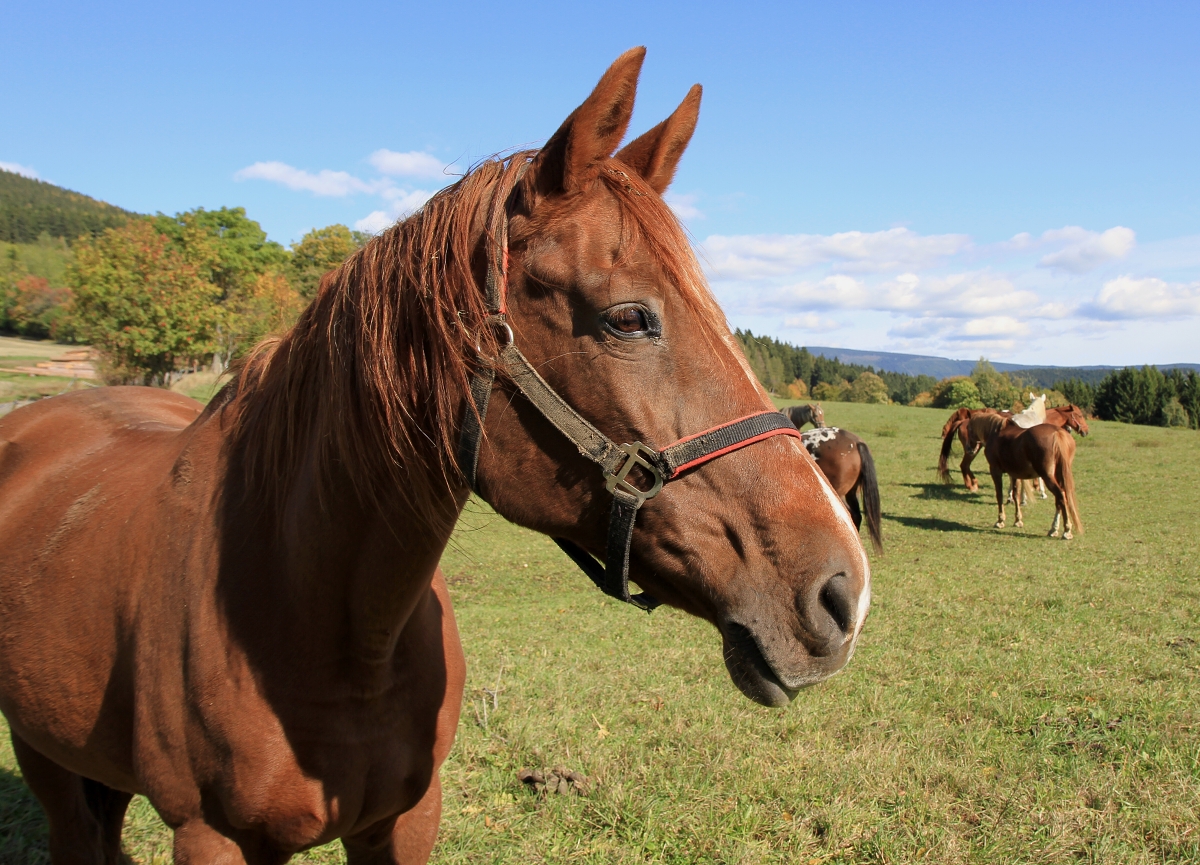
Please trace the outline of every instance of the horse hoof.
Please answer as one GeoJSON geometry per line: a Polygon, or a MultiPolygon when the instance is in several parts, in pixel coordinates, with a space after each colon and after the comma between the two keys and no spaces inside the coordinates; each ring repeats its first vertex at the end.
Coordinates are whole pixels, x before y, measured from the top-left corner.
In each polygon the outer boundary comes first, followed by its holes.
{"type": "Polygon", "coordinates": [[[1014,527],[1019,528],[1023,528],[1023,521],[1019,520],[1014,523],[1014,527]]]}
{"type": "Polygon", "coordinates": [[[994,528],[998,529],[1002,529],[1006,526],[1005,525],[1004,521],[998,521],[994,524],[994,528]]]}
{"type": "Polygon", "coordinates": [[[1073,539],[1073,534],[1069,531],[1063,533],[1062,538],[1064,540],[1069,540],[1073,539]]]}

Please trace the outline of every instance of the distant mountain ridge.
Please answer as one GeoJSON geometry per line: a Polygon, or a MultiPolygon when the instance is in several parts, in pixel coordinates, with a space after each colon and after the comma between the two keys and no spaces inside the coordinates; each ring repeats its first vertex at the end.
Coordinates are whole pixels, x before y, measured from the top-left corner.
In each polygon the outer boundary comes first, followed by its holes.
{"type": "MultiPolygon", "coordinates": [[[[949,359],[940,357],[879,351],[868,351],[811,345],[805,347],[812,355],[820,355],[843,362],[873,367],[877,369],[914,375],[929,375],[939,379],[971,373],[977,361],[949,359]]],[[[1097,384],[1111,371],[1122,368],[1118,366],[1087,366],[1069,367],[1045,366],[992,362],[992,366],[998,371],[1019,373],[1021,378],[1036,386],[1048,387],[1059,381],[1071,378],[1078,378],[1090,384],[1097,384]]],[[[1164,371],[1176,368],[1200,371],[1200,363],[1177,363],[1155,366],[1164,371]]]]}
{"type": "Polygon", "coordinates": [[[42,234],[71,241],[80,236],[97,234],[108,228],[122,225],[136,214],[99,200],[38,180],[0,169],[0,241],[12,243],[35,243],[42,234]]]}

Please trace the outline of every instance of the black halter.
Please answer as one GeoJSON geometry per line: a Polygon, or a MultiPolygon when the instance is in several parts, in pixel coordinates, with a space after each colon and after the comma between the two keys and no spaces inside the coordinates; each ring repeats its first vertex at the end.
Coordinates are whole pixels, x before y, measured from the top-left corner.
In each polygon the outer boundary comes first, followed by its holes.
{"type": "Polygon", "coordinates": [[[640,442],[618,445],[575,411],[539,374],[515,345],[506,317],[509,213],[513,189],[528,166],[526,162],[515,171],[511,183],[500,182],[493,198],[487,229],[492,241],[487,264],[486,299],[489,316],[485,325],[493,328],[504,337],[497,358],[482,360],[469,385],[472,404],[466,407],[458,454],[459,465],[471,489],[478,493],[477,467],[485,417],[497,370],[502,369],[528,401],[579,449],[580,454],[598,465],[613,496],[604,566],[575,542],[561,538],[553,539],[605,594],[649,611],[661,604],[647,593],[629,594],[629,554],[637,511],[644,502],[658,494],[666,482],[705,462],[774,435],[800,435],[789,419],[778,411],[759,412],[682,439],[659,451],[640,442]],[[650,489],[642,490],[628,478],[636,466],[651,477],[650,489]]]}

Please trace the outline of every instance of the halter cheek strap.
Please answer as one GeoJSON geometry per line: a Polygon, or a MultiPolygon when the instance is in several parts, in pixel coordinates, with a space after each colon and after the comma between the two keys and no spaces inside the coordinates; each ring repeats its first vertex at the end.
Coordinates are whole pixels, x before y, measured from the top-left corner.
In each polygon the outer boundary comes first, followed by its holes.
{"type": "Polygon", "coordinates": [[[557,537],[553,539],[605,594],[649,611],[661,604],[647,593],[629,594],[629,554],[637,511],[670,481],[708,461],[776,435],[800,436],[788,417],[774,410],[756,413],[686,437],[658,451],[640,442],[617,445],[577,412],[541,376],[515,345],[505,315],[508,255],[507,237],[509,198],[527,164],[518,169],[511,185],[502,184],[493,199],[488,228],[493,242],[489,250],[486,289],[489,314],[488,325],[499,329],[506,339],[496,359],[482,361],[470,383],[471,404],[466,407],[457,461],[471,489],[478,493],[478,459],[488,405],[497,370],[503,370],[525,398],[588,459],[599,467],[612,498],[604,566],[575,542],[557,537]],[[650,480],[647,490],[637,486],[629,476],[637,468],[650,480]]]}

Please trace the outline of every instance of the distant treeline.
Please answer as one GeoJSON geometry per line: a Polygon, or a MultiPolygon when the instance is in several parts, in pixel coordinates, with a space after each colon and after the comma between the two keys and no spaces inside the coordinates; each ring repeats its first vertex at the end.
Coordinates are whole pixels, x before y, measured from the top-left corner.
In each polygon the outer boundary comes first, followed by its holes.
{"type": "Polygon", "coordinates": [[[756,376],[769,391],[784,398],[901,404],[952,409],[961,408],[1023,409],[1030,390],[1047,394],[1049,406],[1073,403],[1100,419],[1152,425],[1200,428],[1200,376],[1194,370],[1172,369],[1164,372],[1152,366],[1105,371],[1089,371],[1086,380],[1078,369],[1058,370],[1077,374],[1065,379],[1051,379],[1047,386],[1044,375],[1054,369],[999,373],[982,357],[970,376],[954,376],[938,380],[928,376],[875,370],[872,366],[841,362],[771,338],[737,330],[735,334],[756,376]]]}
{"type": "Polygon", "coordinates": [[[1200,428],[1200,376],[1194,370],[1172,369],[1165,372],[1153,366],[1129,367],[1107,373],[1095,386],[1077,378],[1060,382],[1056,387],[1078,405],[1101,419],[1149,425],[1200,428]]]}
{"type": "Polygon", "coordinates": [[[11,172],[0,170],[0,241],[11,243],[35,243],[40,236],[73,240],[82,236],[99,234],[108,228],[120,226],[130,219],[134,214],[114,206],[42,181],[31,179],[11,172]]]}
{"type": "Polygon", "coordinates": [[[879,371],[870,366],[846,363],[819,355],[814,356],[806,349],[765,336],[755,336],[752,332],[738,329],[735,333],[755,374],[768,390],[781,396],[795,398],[838,399],[826,394],[835,389],[835,394],[853,384],[865,374],[883,383],[882,389],[869,379],[874,388],[872,393],[876,398],[861,401],[910,403],[920,394],[931,390],[938,382],[931,376],[879,371]]]}

